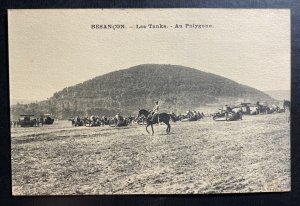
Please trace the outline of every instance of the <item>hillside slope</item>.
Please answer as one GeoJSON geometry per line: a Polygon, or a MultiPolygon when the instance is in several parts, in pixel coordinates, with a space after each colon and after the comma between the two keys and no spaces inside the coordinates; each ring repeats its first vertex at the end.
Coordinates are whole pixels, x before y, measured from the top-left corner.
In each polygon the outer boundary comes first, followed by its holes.
{"type": "MultiPolygon", "coordinates": [[[[111,115],[117,112],[134,115],[139,108],[153,108],[153,100],[159,100],[161,105],[162,110],[167,112],[171,111],[182,112],[188,109],[193,109],[205,104],[218,104],[233,103],[243,101],[262,101],[266,102],[274,100],[270,96],[258,90],[238,83],[223,77],[209,73],[186,67],[174,65],[165,65],[147,64],[145,65],[140,65],[123,70],[112,72],[64,89],[56,93],[49,100],[34,104],[27,105],[28,112],[34,113],[43,112],[52,113],[58,117],[63,118],[67,118],[76,115],[102,114],[111,115]]],[[[21,111],[17,111],[17,105],[12,108],[12,113],[16,115],[21,111]]]]}

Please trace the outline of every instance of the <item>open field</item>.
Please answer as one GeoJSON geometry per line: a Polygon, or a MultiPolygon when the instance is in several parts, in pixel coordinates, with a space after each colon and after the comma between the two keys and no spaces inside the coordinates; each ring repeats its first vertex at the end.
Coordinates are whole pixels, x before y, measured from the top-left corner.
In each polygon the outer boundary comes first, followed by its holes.
{"type": "Polygon", "coordinates": [[[165,194],[196,193],[212,193],[286,191],[290,189],[290,131],[285,114],[269,114],[271,115],[244,116],[242,121],[230,122],[216,122],[209,118],[196,122],[181,122],[171,123],[171,135],[165,135],[166,125],[154,126],[155,133],[152,137],[146,133],[145,127],[136,125],[124,128],[102,127],[72,127],[70,121],[56,121],[54,125],[37,128],[13,128],[11,137],[12,179],[13,195],[57,195],[80,194],[124,194],[133,193],[144,194],[161,193],[165,194]]]}

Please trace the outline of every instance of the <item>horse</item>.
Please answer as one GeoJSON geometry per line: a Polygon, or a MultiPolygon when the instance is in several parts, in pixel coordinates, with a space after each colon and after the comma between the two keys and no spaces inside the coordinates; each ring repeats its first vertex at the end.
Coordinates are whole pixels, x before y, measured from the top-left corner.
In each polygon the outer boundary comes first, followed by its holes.
{"type": "Polygon", "coordinates": [[[134,117],[130,116],[128,117],[125,118],[125,119],[128,124],[128,125],[132,125],[132,123],[134,119],[134,117]]]}
{"type": "Polygon", "coordinates": [[[114,123],[116,127],[119,127],[128,126],[129,122],[127,119],[120,115],[119,114],[118,118],[116,117],[112,118],[114,119],[114,123]]]}
{"type": "Polygon", "coordinates": [[[111,124],[109,122],[109,120],[106,116],[102,116],[102,118],[100,118],[101,127],[102,126],[111,124]]]}
{"type": "Polygon", "coordinates": [[[147,128],[149,127],[147,126],[151,126],[152,132],[152,136],[154,133],[153,124],[158,124],[156,123],[162,122],[166,124],[167,125],[167,129],[166,130],[167,134],[169,134],[171,129],[169,122],[171,118],[171,116],[169,114],[165,113],[154,114],[154,118],[152,115],[150,112],[144,109],[140,109],[138,113],[138,118],[143,115],[146,117],[147,124],[146,126],[146,130],[148,134],[150,134],[147,128]],[[152,117],[153,117],[153,121],[152,122],[152,117]]]}
{"type": "Polygon", "coordinates": [[[87,124],[91,127],[98,126],[98,118],[95,116],[94,115],[90,116],[88,119],[87,117],[85,121],[84,119],[85,124],[87,125],[87,124]]]}
{"type": "Polygon", "coordinates": [[[141,117],[136,117],[133,121],[138,124],[140,125],[144,125],[145,123],[146,117],[143,115],[139,116],[141,117]]]}
{"type": "Polygon", "coordinates": [[[79,117],[78,116],[73,119],[72,120],[72,126],[76,126],[74,127],[79,126],[83,126],[84,124],[83,120],[79,117]]]}

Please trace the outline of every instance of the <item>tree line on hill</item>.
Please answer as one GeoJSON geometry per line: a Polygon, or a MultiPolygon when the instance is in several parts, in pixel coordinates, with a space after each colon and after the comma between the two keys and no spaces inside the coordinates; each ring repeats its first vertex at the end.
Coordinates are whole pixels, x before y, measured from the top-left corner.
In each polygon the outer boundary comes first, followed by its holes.
{"type": "Polygon", "coordinates": [[[136,115],[139,108],[152,109],[154,100],[159,100],[164,112],[176,111],[184,111],[188,109],[196,108],[202,105],[217,103],[221,104],[230,99],[243,99],[254,102],[258,101],[273,101],[274,99],[262,92],[253,88],[246,86],[220,76],[190,68],[181,66],[148,64],[146,65],[139,65],[128,69],[112,72],[89,80],[71,87],[67,87],[60,91],[55,93],[51,98],[41,102],[26,104],[16,104],[11,107],[11,114],[12,118],[16,118],[21,114],[29,114],[40,115],[45,113],[49,113],[60,119],[67,119],[76,116],[105,115],[110,116],[119,113],[126,115],[136,115]],[[219,102],[221,98],[223,102],[219,102]]]}

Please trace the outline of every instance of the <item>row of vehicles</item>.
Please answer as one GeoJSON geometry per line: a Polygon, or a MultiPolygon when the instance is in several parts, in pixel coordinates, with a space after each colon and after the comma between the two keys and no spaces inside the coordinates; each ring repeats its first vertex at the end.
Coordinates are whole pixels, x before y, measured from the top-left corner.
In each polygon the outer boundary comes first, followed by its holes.
{"type": "Polygon", "coordinates": [[[218,109],[219,111],[213,114],[213,120],[220,121],[231,121],[242,120],[242,115],[254,115],[265,114],[280,113],[285,112],[286,109],[285,109],[284,105],[280,107],[277,105],[271,105],[271,106],[260,104],[258,101],[256,104],[246,103],[241,103],[240,105],[234,106],[230,106],[226,105],[221,108],[218,109]]]}
{"type": "MultiPolygon", "coordinates": [[[[286,106],[281,106],[273,105],[271,106],[263,105],[258,102],[256,104],[246,103],[242,103],[236,106],[230,106],[226,105],[219,109],[219,111],[211,115],[215,121],[231,121],[242,120],[242,115],[252,115],[263,114],[280,113],[286,111],[286,106]]],[[[91,126],[89,127],[106,125],[125,126],[130,125],[134,120],[138,123],[142,122],[144,124],[145,119],[136,119],[130,116],[126,118],[124,118],[118,114],[114,117],[110,118],[96,116],[92,115],[91,117],[77,117],[70,119],[73,126],[91,126]]],[[[44,114],[39,117],[29,114],[24,114],[16,121],[11,121],[11,127],[31,127],[43,125],[45,124],[50,125],[54,123],[54,119],[51,114],[44,114]]],[[[184,115],[180,115],[178,116],[173,113],[170,114],[171,118],[174,122],[177,121],[197,121],[203,118],[204,114],[199,112],[187,110],[189,111],[184,115]]],[[[289,103],[288,101],[284,101],[285,103],[289,103]]]]}
{"type": "Polygon", "coordinates": [[[54,123],[54,119],[51,114],[44,114],[39,117],[35,117],[35,115],[29,114],[23,114],[22,116],[21,114],[19,119],[15,121],[11,121],[11,127],[31,127],[38,126],[46,124],[46,125],[50,125],[54,123]]]}

